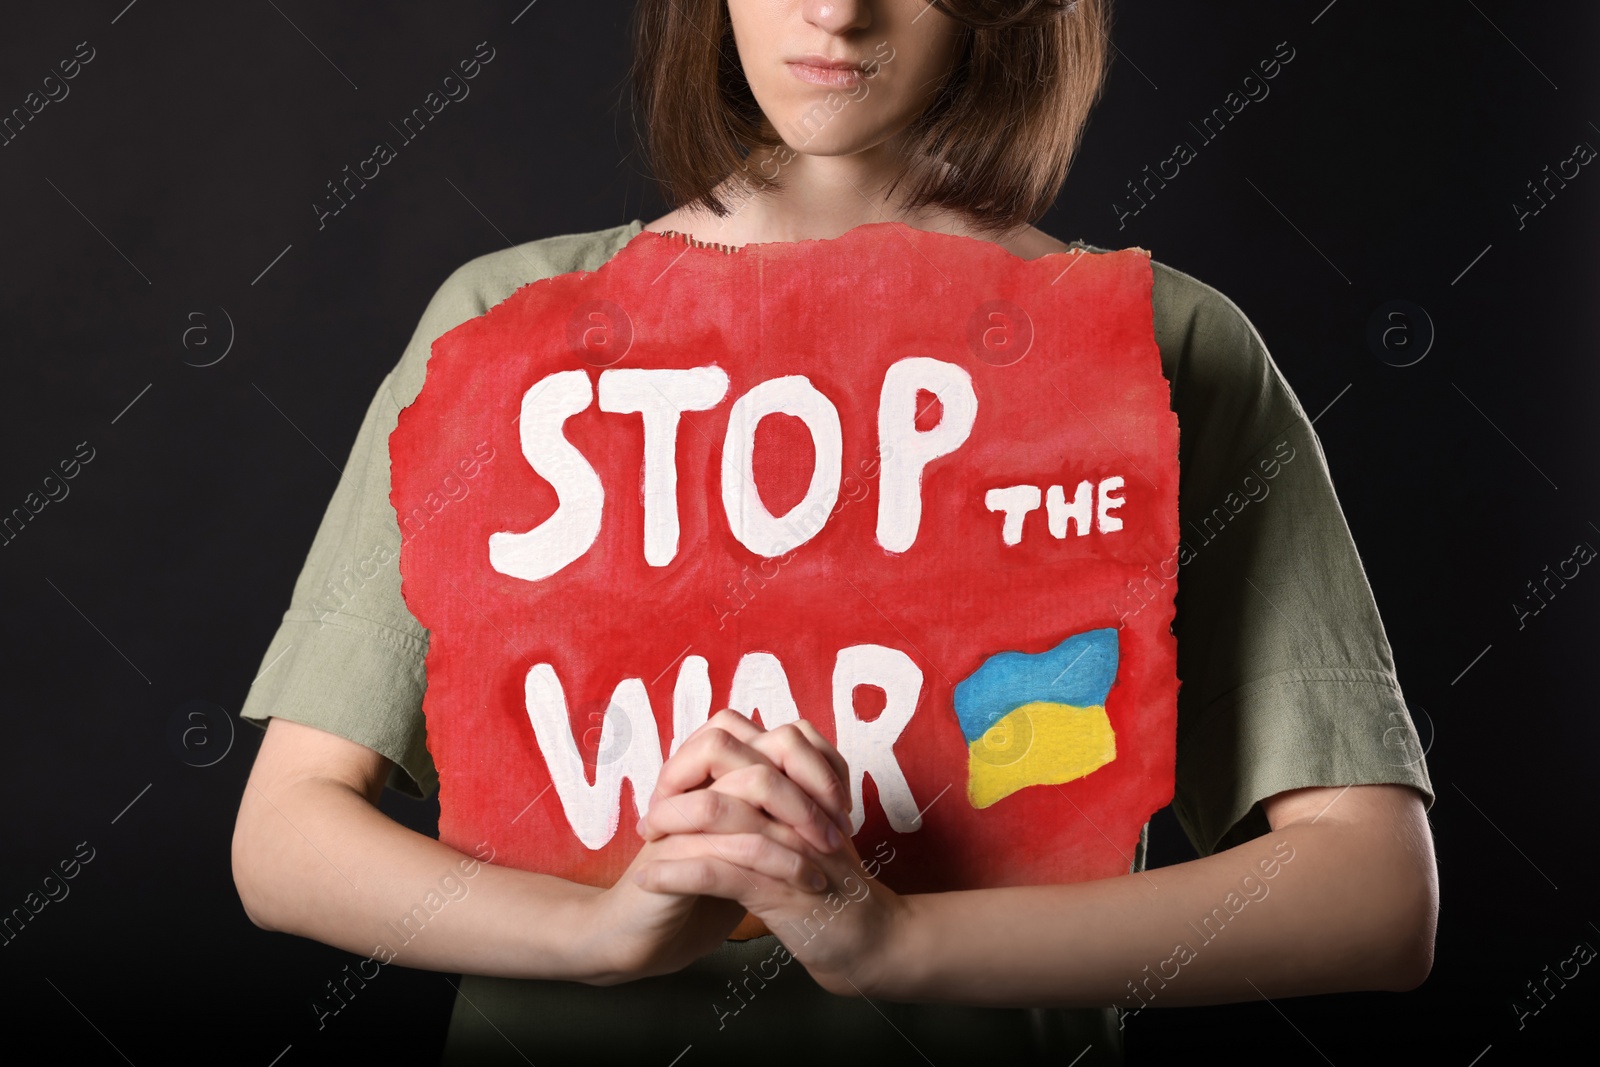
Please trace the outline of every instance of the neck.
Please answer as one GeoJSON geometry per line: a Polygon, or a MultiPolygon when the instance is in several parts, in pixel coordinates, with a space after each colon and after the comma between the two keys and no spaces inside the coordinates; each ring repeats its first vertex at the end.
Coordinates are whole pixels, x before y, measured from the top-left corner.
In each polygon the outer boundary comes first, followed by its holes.
{"type": "Polygon", "coordinates": [[[764,153],[751,159],[751,169],[768,175],[776,171],[781,188],[754,194],[738,177],[729,179],[720,190],[732,214],[719,218],[706,214],[693,229],[700,240],[737,246],[749,243],[787,242],[838,237],[854,227],[869,223],[895,221],[922,229],[970,236],[975,232],[963,217],[942,209],[906,209],[903,190],[887,191],[895,175],[895,148],[887,143],[845,156],[764,153]]]}

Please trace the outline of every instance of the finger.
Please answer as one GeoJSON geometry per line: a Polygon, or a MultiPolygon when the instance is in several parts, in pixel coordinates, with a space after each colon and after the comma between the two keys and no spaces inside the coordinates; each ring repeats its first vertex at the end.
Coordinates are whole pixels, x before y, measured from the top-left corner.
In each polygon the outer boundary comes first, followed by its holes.
{"type": "Polygon", "coordinates": [[[845,834],[834,821],[831,813],[818,805],[806,791],[781,770],[768,762],[739,768],[719,776],[709,789],[728,793],[763,811],[772,818],[799,831],[814,848],[829,853],[836,851],[844,842],[845,834]]]}
{"type": "Polygon", "coordinates": [[[662,856],[639,866],[634,875],[635,883],[653,892],[719,896],[731,899],[746,899],[772,890],[762,879],[770,879],[802,892],[821,892],[829,882],[824,871],[809,859],[761,834],[707,834],[676,837],[671,841],[676,847],[664,846],[662,856]]]}
{"type": "MultiPolygon", "coordinates": [[[[698,788],[733,770],[752,765],[772,766],[770,760],[751,745],[763,732],[746,719],[743,727],[729,721],[731,729],[709,726],[696,731],[662,766],[652,799],[680,794],[698,788]]],[[[740,719],[737,713],[727,712],[734,719],[740,719]]]]}
{"type": "Polygon", "coordinates": [[[849,789],[850,773],[847,761],[832,743],[821,734],[814,725],[804,719],[798,719],[794,724],[826,758],[844,788],[845,810],[849,811],[851,807],[851,797],[849,789]]]}
{"type": "Polygon", "coordinates": [[[660,798],[639,821],[636,830],[647,842],[672,834],[699,833],[767,833],[780,843],[797,851],[805,848],[805,842],[794,829],[774,819],[733,793],[706,787],[670,797],[660,798]]]}
{"type": "Polygon", "coordinates": [[[851,804],[845,776],[816,744],[821,738],[814,727],[800,725],[800,721],[779,726],[754,742],[754,747],[768,757],[777,768],[804,790],[846,835],[853,831],[847,817],[851,804]]]}
{"type": "Polygon", "coordinates": [[[731,708],[722,708],[708,718],[706,726],[719,728],[735,734],[743,739],[765,732],[762,726],[754,722],[750,717],[731,708]]]}
{"type": "Polygon", "coordinates": [[[827,886],[827,873],[806,854],[757,833],[697,833],[668,838],[654,847],[654,855],[634,872],[634,882],[658,893],[701,894],[746,899],[760,893],[797,890],[811,892],[821,876],[821,885],[827,886]]]}
{"type": "Polygon", "coordinates": [[[764,728],[745,715],[732,709],[724,708],[711,715],[707,721],[690,733],[689,738],[708,730],[721,729],[748,743],[765,732],[764,728]]]}

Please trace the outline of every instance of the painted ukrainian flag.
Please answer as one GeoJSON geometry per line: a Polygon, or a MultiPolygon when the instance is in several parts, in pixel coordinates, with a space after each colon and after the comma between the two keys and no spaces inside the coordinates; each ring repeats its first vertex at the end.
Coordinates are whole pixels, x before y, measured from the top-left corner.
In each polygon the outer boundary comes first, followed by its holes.
{"type": "Polygon", "coordinates": [[[992,656],[954,689],[954,710],[969,747],[968,798],[974,808],[984,808],[1027,786],[1064,783],[1084,776],[1116,759],[1115,735],[1103,706],[1118,667],[1118,635],[1113,627],[1077,633],[1044,653],[1002,652],[992,656]]]}

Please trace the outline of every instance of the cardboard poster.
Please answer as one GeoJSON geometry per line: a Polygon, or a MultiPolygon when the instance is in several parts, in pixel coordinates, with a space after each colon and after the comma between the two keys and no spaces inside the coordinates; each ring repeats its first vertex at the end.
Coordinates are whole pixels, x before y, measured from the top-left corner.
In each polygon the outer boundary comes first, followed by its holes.
{"type": "Polygon", "coordinates": [[[803,716],[836,745],[851,767],[857,847],[864,858],[886,841],[896,857],[886,882],[899,893],[1075,881],[1126,873],[1144,821],[1172,798],[1177,687],[1171,585],[1152,602],[1127,590],[1177,547],[1177,426],[1153,333],[1150,260],[1142,251],[1061,253],[1026,262],[989,243],[880,223],[832,240],[746,246],[731,253],[644,231],[600,269],[535,282],[435,342],[423,389],[392,435],[392,501],[406,537],[400,561],[406,603],[430,633],[425,704],[429,747],[440,773],[441,839],[465,852],[490,841],[498,862],[594,885],[613,885],[641,844],[633,829],[664,761],[713,711],[730,706],[771,728],[803,716]]]}

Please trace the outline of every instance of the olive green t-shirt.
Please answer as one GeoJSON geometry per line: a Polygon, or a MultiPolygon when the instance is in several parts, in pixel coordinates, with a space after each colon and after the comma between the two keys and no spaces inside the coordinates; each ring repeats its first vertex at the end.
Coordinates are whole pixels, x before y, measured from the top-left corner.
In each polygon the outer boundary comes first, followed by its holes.
{"type": "MultiPolygon", "coordinates": [[[[1413,786],[1431,806],[1434,795],[1370,589],[1334,492],[1323,452],[1298,402],[1244,314],[1217,291],[1156,261],[1153,291],[1154,328],[1180,429],[1180,554],[1128,592],[1127,612],[1177,581],[1178,727],[1174,812],[1198,852],[1208,854],[1267,832],[1260,800],[1299,787],[1392,783],[1413,786]]],[[[394,762],[390,785],[416,797],[438,787],[422,713],[428,635],[402,601],[398,563],[401,535],[390,501],[388,435],[422,386],[432,341],[535,280],[600,266],[643,229],[639,220],[607,230],[535,241],[471,260],[448,277],[431,300],[407,348],[373,399],[241,716],[262,725],[274,715],[358,741],[394,762]]],[[[1094,1045],[1079,1064],[1120,1061],[1120,1036],[1111,1012],[976,1008],[872,1002],[827,994],[792,962],[768,983],[777,939],[769,935],[721,948],[680,973],[604,989],[576,983],[466,978],[456,1004],[446,1058],[592,1062],[622,1056],[665,1064],[691,1045],[719,1059],[817,1050],[920,1059],[914,1047],[945,1063],[1074,1056],[1094,1045]]]]}

